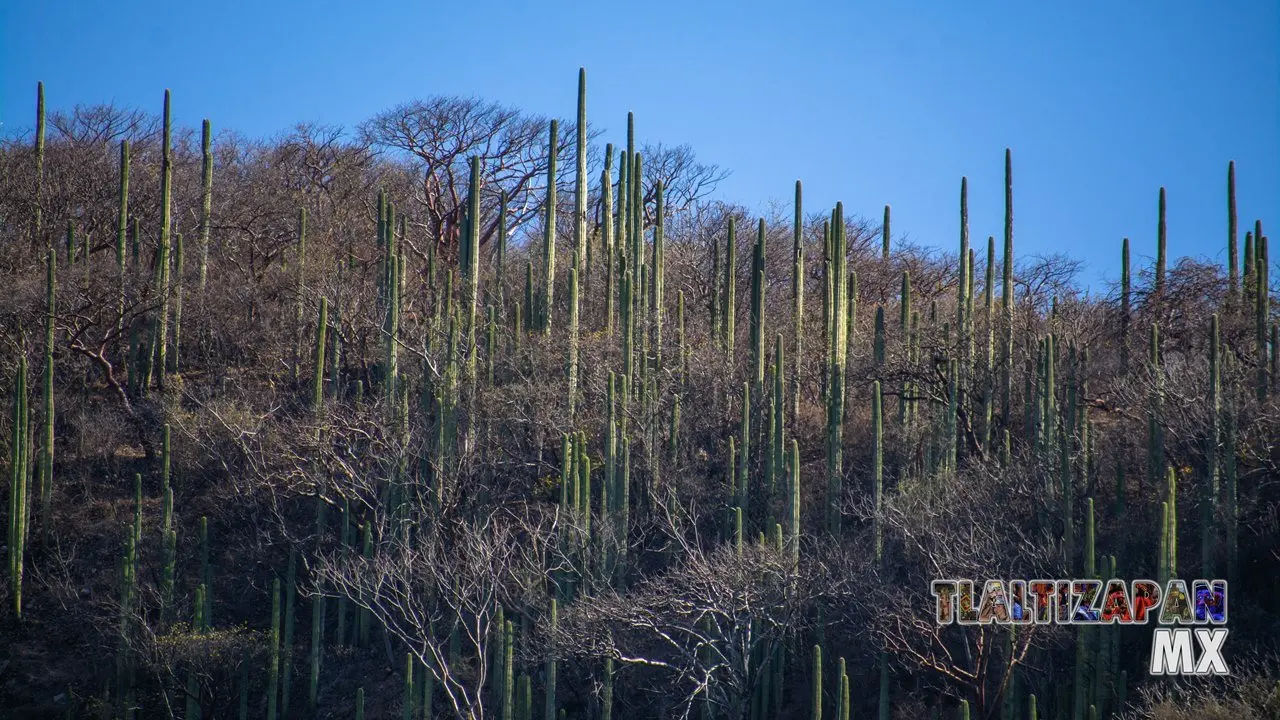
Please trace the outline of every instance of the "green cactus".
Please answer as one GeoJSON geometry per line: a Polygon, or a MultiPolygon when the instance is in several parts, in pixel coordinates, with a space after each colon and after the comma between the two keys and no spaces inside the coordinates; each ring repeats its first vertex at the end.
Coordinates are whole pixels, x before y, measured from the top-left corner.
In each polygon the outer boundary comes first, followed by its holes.
{"type": "MultiPolygon", "coordinates": [[[[267,700],[267,720],[276,720],[279,694],[280,653],[281,587],[281,582],[278,577],[273,580],[272,591],[272,602],[271,625],[269,632],[269,644],[267,700]]],[[[362,703],[362,691],[358,691],[358,708],[362,703]]]]}
{"type": "Polygon", "coordinates": [[[37,83],[37,111],[35,145],[35,185],[33,206],[34,210],[34,220],[32,228],[32,245],[38,245],[40,240],[42,225],[43,203],[42,197],[43,181],[43,170],[45,150],[45,102],[43,81],[37,83]]]}
{"type": "Polygon", "coordinates": [[[29,434],[27,400],[27,364],[25,354],[20,354],[14,385],[14,409],[13,438],[10,448],[11,484],[9,514],[9,572],[15,619],[22,622],[22,585],[26,542],[28,535],[27,523],[29,503],[28,462],[26,455],[29,447],[29,434]]]}
{"type": "Polygon", "coordinates": [[[362,687],[357,689],[356,693],[355,710],[355,720],[364,720],[364,690],[362,687]]]}
{"type": "Polygon", "coordinates": [[[738,448],[739,454],[738,465],[739,481],[738,479],[736,504],[740,513],[745,511],[749,507],[750,497],[751,418],[751,383],[747,380],[743,385],[743,392],[741,406],[741,419],[740,426],[741,440],[738,448]]]}
{"type": "Polygon", "coordinates": [[[501,716],[503,720],[514,720],[514,704],[515,693],[514,670],[514,624],[508,619],[504,625],[503,660],[501,682],[502,691],[501,716]]]}
{"type": "Polygon", "coordinates": [[[311,407],[314,413],[319,414],[323,408],[324,390],[325,350],[328,321],[328,298],[322,297],[320,301],[315,333],[311,407]]]}
{"type": "MultiPolygon", "coordinates": [[[[604,257],[605,277],[604,295],[605,305],[605,335],[611,337],[614,331],[616,282],[615,275],[617,266],[614,234],[612,169],[613,155],[613,144],[606,144],[604,167],[601,172],[600,185],[600,214],[602,249],[604,257]]],[[[715,292],[712,296],[713,303],[715,292]]]]}
{"type": "Polygon", "coordinates": [[[823,674],[822,649],[820,645],[814,644],[812,652],[812,671],[811,676],[812,680],[811,709],[811,720],[822,720],[823,699],[822,678],[823,674]]]}
{"type": "Polygon", "coordinates": [[[162,150],[161,198],[160,236],[156,276],[156,292],[161,302],[155,317],[153,342],[154,354],[153,365],[158,387],[163,390],[167,365],[170,305],[169,301],[170,289],[169,275],[170,251],[172,170],[170,93],[167,88],[164,96],[162,150]]]}
{"type": "Polygon", "coordinates": [[[603,685],[601,697],[601,716],[602,720],[611,720],[614,701],[614,663],[613,658],[607,657],[604,662],[603,681],[603,685]]]}
{"type": "Polygon", "coordinates": [[[847,348],[847,337],[845,285],[846,247],[842,204],[838,203],[832,213],[831,230],[831,249],[828,271],[831,287],[831,322],[829,330],[829,347],[827,364],[828,384],[826,445],[827,449],[827,478],[826,527],[829,534],[838,535],[840,528],[840,501],[843,495],[843,432],[845,360],[847,348]]]}
{"type": "Polygon", "coordinates": [[[569,339],[568,343],[567,378],[568,385],[567,392],[570,420],[574,417],[575,404],[577,393],[579,366],[579,277],[577,268],[569,268],[569,308],[568,329],[569,339]]]}
{"type": "Polygon", "coordinates": [[[559,148],[558,142],[559,132],[558,120],[552,119],[549,126],[549,138],[547,184],[545,207],[544,225],[542,294],[539,317],[539,327],[544,335],[549,336],[551,331],[555,281],[556,206],[557,202],[556,173],[556,164],[559,148]]]}
{"type": "Polygon", "coordinates": [[[184,242],[182,233],[175,233],[174,238],[173,254],[172,311],[172,346],[169,354],[167,372],[176,374],[179,370],[183,301],[184,249],[184,242]]]}
{"type": "Polygon", "coordinates": [[[655,370],[660,371],[662,367],[663,340],[662,335],[664,308],[664,267],[665,263],[664,218],[665,209],[662,180],[655,182],[655,220],[653,233],[651,285],[649,301],[650,312],[652,316],[651,324],[654,341],[654,354],[653,365],[655,370]]]}
{"type": "Polygon", "coordinates": [[[415,720],[415,702],[417,694],[414,683],[414,669],[415,663],[412,653],[406,653],[406,661],[403,685],[402,714],[402,720],[415,720]]]}
{"type": "MultiPolygon", "coordinates": [[[[1261,234],[1260,222],[1256,225],[1255,250],[1257,257],[1254,264],[1256,289],[1255,293],[1256,305],[1255,319],[1257,338],[1258,373],[1257,396],[1259,402],[1266,402],[1269,390],[1268,347],[1267,339],[1269,326],[1269,273],[1268,238],[1261,234]]],[[[1280,354],[1280,349],[1273,349],[1276,353],[1280,354]]]]}
{"type": "Polygon", "coordinates": [[[1149,370],[1153,377],[1153,390],[1148,413],[1148,448],[1149,452],[1148,467],[1148,474],[1153,486],[1158,483],[1164,471],[1165,463],[1163,421],[1163,385],[1164,375],[1161,366],[1160,340],[1158,326],[1153,323],[1151,327],[1149,345],[1149,370]]]}
{"type": "Polygon", "coordinates": [[[722,344],[727,362],[732,366],[734,359],[736,288],[736,252],[735,219],[731,214],[728,220],[728,224],[726,248],[726,260],[724,273],[725,299],[723,305],[723,320],[721,324],[724,335],[722,344]]]}
{"type": "Polygon", "coordinates": [[[836,703],[834,715],[835,720],[842,720],[848,711],[842,690],[847,677],[845,658],[839,657],[837,660],[837,667],[835,677],[836,682],[835,687],[836,703]]]}
{"type": "Polygon", "coordinates": [[[758,223],[757,238],[753,254],[751,301],[751,318],[750,349],[754,379],[757,389],[762,389],[765,378],[764,304],[765,300],[764,266],[765,262],[765,234],[766,230],[764,220],[760,219],[758,223]]]}
{"type": "Polygon", "coordinates": [[[789,550],[793,565],[798,565],[799,557],[801,530],[800,524],[801,502],[801,487],[799,449],[798,442],[793,438],[791,442],[790,457],[788,468],[790,472],[790,484],[788,496],[788,536],[789,550]]]}
{"type": "Polygon", "coordinates": [[[1242,282],[1242,292],[1244,300],[1242,306],[1247,310],[1249,302],[1254,296],[1253,279],[1254,265],[1256,254],[1254,247],[1254,237],[1252,231],[1246,231],[1244,243],[1242,282]]]}
{"type": "Polygon", "coordinates": [[[575,241],[573,266],[586,280],[586,259],[588,255],[588,241],[586,225],[588,184],[587,175],[587,131],[586,108],[586,68],[580,68],[578,78],[577,112],[575,149],[576,153],[575,196],[574,221],[575,227],[575,241]]]}
{"type": "Polygon", "coordinates": [[[1237,245],[1238,226],[1236,200],[1235,164],[1233,159],[1228,165],[1227,186],[1228,236],[1227,243],[1228,265],[1228,303],[1233,304],[1238,299],[1240,288],[1239,265],[1237,245]]]}
{"type": "MultiPolygon", "coordinates": [[[[200,243],[198,268],[199,292],[203,298],[207,280],[207,266],[209,253],[212,206],[213,158],[211,151],[212,130],[210,121],[206,118],[202,123],[202,157],[201,210],[198,234],[200,243]]],[[[120,246],[124,245],[121,239],[120,246]]]]}
{"type": "Polygon", "coordinates": [[[880,381],[872,382],[873,461],[872,468],[872,490],[875,516],[873,523],[874,545],[874,559],[877,567],[881,567],[883,562],[883,529],[881,515],[883,503],[883,469],[884,459],[883,436],[883,404],[880,381]]]}
{"type": "Polygon", "coordinates": [[[791,392],[792,401],[791,414],[791,421],[794,427],[798,421],[800,411],[801,387],[801,373],[803,366],[804,306],[804,296],[805,256],[803,242],[801,182],[797,179],[795,194],[795,208],[792,289],[793,304],[792,315],[794,338],[794,363],[791,392]]]}
{"type": "MultiPolygon", "coordinates": [[[[466,261],[463,267],[463,277],[465,298],[464,309],[466,316],[466,376],[469,399],[473,408],[477,382],[477,355],[476,334],[479,293],[481,216],[480,212],[481,176],[481,157],[473,156],[470,160],[470,171],[467,202],[467,217],[464,256],[466,261]]],[[[468,422],[468,432],[474,430],[475,422],[468,422]]]]}
{"type": "MultiPolygon", "coordinates": [[[[121,324],[123,321],[125,290],[124,279],[126,268],[128,221],[128,194],[130,163],[130,147],[128,139],[121,139],[119,149],[119,188],[117,216],[116,253],[116,258],[120,284],[118,312],[121,324]]],[[[117,330],[123,330],[122,325],[118,325],[117,330]]]]}
{"type": "Polygon", "coordinates": [[[1153,292],[1159,298],[1164,292],[1167,260],[1166,209],[1166,189],[1162,186],[1159,191],[1158,210],[1157,251],[1153,292]]]}

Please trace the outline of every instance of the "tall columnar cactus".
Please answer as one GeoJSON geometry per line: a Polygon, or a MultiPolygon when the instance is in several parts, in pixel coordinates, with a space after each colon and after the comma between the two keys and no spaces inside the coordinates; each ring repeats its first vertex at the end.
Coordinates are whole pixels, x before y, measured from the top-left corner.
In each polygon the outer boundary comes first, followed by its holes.
{"type": "Polygon", "coordinates": [[[11,473],[10,494],[8,552],[11,592],[15,618],[22,621],[22,584],[24,569],[24,558],[27,536],[28,500],[28,462],[26,454],[30,445],[28,436],[27,381],[27,365],[25,354],[20,354],[14,385],[14,413],[12,441],[10,448],[10,469],[11,473]]]}
{"type": "Polygon", "coordinates": [[[831,230],[831,249],[828,270],[831,286],[831,322],[829,332],[829,345],[827,365],[828,383],[826,444],[827,448],[827,473],[826,524],[828,534],[837,535],[840,529],[840,502],[843,495],[843,429],[845,360],[847,348],[846,335],[847,331],[846,316],[847,308],[845,295],[846,259],[845,233],[842,204],[838,203],[832,213],[831,230]]]}
{"type": "Polygon", "coordinates": [[[547,181],[544,222],[542,295],[539,313],[539,326],[545,336],[551,333],[555,282],[556,203],[557,205],[556,168],[559,146],[559,131],[558,120],[552,119],[549,125],[549,139],[547,181]]]}
{"type": "Polygon", "coordinates": [[[876,565],[880,567],[883,561],[883,524],[881,516],[883,504],[883,467],[884,463],[883,432],[883,402],[880,382],[877,380],[872,383],[872,419],[873,441],[872,489],[875,516],[873,522],[874,546],[874,557],[876,565]]]}
{"type": "Polygon", "coordinates": [[[1236,198],[1236,187],[1235,164],[1233,159],[1228,165],[1227,186],[1227,194],[1228,234],[1227,243],[1228,265],[1228,302],[1233,305],[1238,298],[1240,289],[1239,264],[1237,245],[1238,225],[1236,198]]]}
{"type": "Polygon", "coordinates": [[[1246,313],[1250,302],[1253,298],[1253,275],[1255,256],[1253,231],[1246,231],[1244,242],[1242,277],[1243,309],[1246,313]]]}
{"type": "MultiPolygon", "coordinates": [[[[552,718],[556,716],[557,709],[557,688],[558,668],[553,647],[549,649],[547,653],[545,677],[545,700],[543,717],[552,718]]],[[[558,608],[556,599],[552,597],[548,614],[550,634],[554,638],[558,625],[558,608]]]]}
{"type": "Polygon", "coordinates": [[[34,221],[32,227],[32,245],[38,244],[42,230],[43,202],[42,196],[43,184],[43,170],[45,150],[45,99],[43,82],[37,82],[37,114],[34,158],[35,162],[35,177],[33,207],[34,211],[34,221]]]}
{"type": "Polygon", "coordinates": [[[821,645],[815,644],[812,651],[812,664],[811,681],[812,685],[811,704],[811,720],[822,720],[823,699],[822,678],[823,673],[822,650],[821,645]]]}
{"type": "MultiPolygon", "coordinates": [[[[1270,313],[1269,308],[1269,271],[1268,238],[1261,233],[1260,221],[1256,224],[1255,245],[1256,258],[1254,264],[1256,309],[1255,316],[1258,371],[1257,397],[1260,402],[1266,402],[1269,388],[1269,377],[1267,340],[1270,313]]],[[[1280,348],[1272,351],[1280,353],[1280,348]]]]}
{"type": "Polygon", "coordinates": [[[325,351],[328,321],[328,298],[322,297],[320,301],[316,326],[314,345],[311,408],[318,415],[322,410],[324,395],[325,351]]]}
{"type": "Polygon", "coordinates": [[[722,344],[728,363],[732,366],[734,358],[736,291],[736,251],[735,218],[731,215],[728,220],[726,248],[725,277],[724,281],[725,291],[723,310],[724,318],[722,324],[724,336],[722,344]]]}
{"type": "Polygon", "coordinates": [[[161,191],[161,210],[156,292],[160,301],[156,319],[153,343],[155,353],[154,364],[158,386],[163,390],[167,365],[167,354],[169,330],[170,296],[169,268],[170,252],[172,167],[170,93],[166,88],[164,97],[163,120],[161,191]]]}
{"type": "MultiPolygon", "coordinates": [[[[480,209],[481,177],[481,157],[473,156],[470,160],[470,173],[468,189],[466,234],[464,252],[466,259],[464,270],[464,291],[466,295],[464,310],[466,314],[466,373],[469,402],[474,403],[477,381],[477,359],[476,331],[479,294],[480,258],[479,254],[481,219],[480,209]]],[[[468,422],[468,437],[472,437],[471,431],[475,428],[475,422],[468,422]]]]}
{"type": "Polygon", "coordinates": [[[209,253],[212,204],[213,158],[211,150],[212,131],[210,121],[206,118],[202,124],[202,165],[201,210],[199,229],[199,252],[198,273],[199,291],[202,297],[206,286],[208,257],[209,253]]]}
{"type": "Polygon", "coordinates": [[[758,390],[763,386],[765,371],[765,342],[764,338],[765,298],[765,285],[764,281],[766,229],[764,219],[758,221],[757,238],[753,253],[751,307],[751,353],[754,379],[758,390]]]}
{"type": "Polygon", "coordinates": [[[182,316],[184,293],[183,285],[184,265],[184,239],[182,233],[176,233],[174,237],[173,258],[173,277],[172,294],[173,316],[172,345],[168,360],[167,372],[174,373],[179,372],[180,361],[182,316]]]}
{"type": "Polygon", "coordinates": [[[502,720],[514,720],[515,681],[514,674],[514,625],[511,620],[506,620],[504,629],[503,660],[501,681],[502,693],[502,720]]]}
{"type": "Polygon", "coordinates": [[[970,329],[971,319],[970,314],[972,266],[970,259],[967,190],[967,177],[962,177],[960,196],[960,226],[959,275],[958,279],[956,328],[959,342],[959,369],[958,388],[961,395],[968,397],[968,373],[972,357],[968,351],[971,341],[970,329]]]}
{"type": "Polygon", "coordinates": [[[616,272],[618,267],[615,243],[615,235],[612,170],[613,166],[613,144],[606,144],[604,167],[601,172],[600,185],[600,212],[602,251],[604,256],[605,282],[604,286],[605,318],[604,328],[606,336],[612,336],[614,328],[616,281],[616,272]]]}
{"type": "Polygon", "coordinates": [[[801,183],[797,179],[795,189],[795,207],[793,248],[792,297],[793,302],[792,317],[794,340],[794,363],[791,392],[792,400],[791,417],[793,426],[798,422],[800,406],[801,373],[803,365],[804,305],[804,295],[805,257],[803,240],[802,193],[801,183]]]}
{"type": "Polygon", "coordinates": [[[1165,501],[1160,503],[1160,536],[1157,554],[1157,581],[1162,586],[1170,579],[1169,553],[1169,532],[1170,528],[1169,517],[1169,503],[1165,501]]]}
{"type": "Polygon", "coordinates": [[[587,131],[586,108],[586,68],[580,68],[578,78],[576,137],[575,147],[576,155],[574,225],[575,229],[575,242],[573,267],[578,269],[580,278],[585,281],[586,261],[588,254],[587,217],[588,184],[587,173],[587,131]]]}
{"type": "Polygon", "coordinates": [[[1126,236],[1122,241],[1121,294],[1120,341],[1121,371],[1126,374],[1129,369],[1129,329],[1131,321],[1131,289],[1130,266],[1130,251],[1129,240],[1126,236]]]}
{"type": "Polygon", "coordinates": [[[749,506],[750,494],[751,420],[751,382],[744,381],[741,408],[740,436],[738,464],[737,505],[739,511],[745,512],[749,506]]]}
{"type": "Polygon", "coordinates": [[[1005,194],[1004,235],[1002,263],[1002,290],[1001,297],[1003,330],[1001,382],[1001,414],[1006,430],[1012,426],[1012,410],[1011,405],[1013,366],[1013,320],[1014,298],[1013,275],[1013,201],[1011,149],[1005,148],[1005,174],[1004,178],[1005,194]]]}
{"type": "Polygon", "coordinates": [[[1166,189],[1162,186],[1159,191],[1158,210],[1157,251],[1154,281],[1154,293],[1158,297],[1163,294],[1165,284],[1167,257],[1166,210],[1166,189]]]}
{"type": "Polygon", "coordinates": [[[1148,416],[1148,449],[1149,453],[1148,466],[1148,474],[1153,486],[1160,480],[1164,472],[1165,464],[1163,421],[1163,395],[1164,375],[1161,365],[1159,330],[1157,325],[1153,323],[1150,331],[1149,350],[1149,370],[1153,378],[1153,387],[1148,416]]]}
{"type": "Polygon", "coordinates": [[[888,260],[890,256],[891,244],[891,206],[887,203],[884,207],[882,229],[882,259],[888,260]]]}

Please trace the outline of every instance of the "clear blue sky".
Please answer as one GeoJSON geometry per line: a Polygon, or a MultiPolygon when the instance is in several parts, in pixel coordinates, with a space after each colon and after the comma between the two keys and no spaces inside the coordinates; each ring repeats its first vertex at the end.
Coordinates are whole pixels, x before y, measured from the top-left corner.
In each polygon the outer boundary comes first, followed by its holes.
{"type": "Polygon", "coordinates": [[[43,79],[51,108],[110,101],[159,109],[163,88],[173,89],[175,121],[194,126],[203,118],[256,136],[273,134],[304,120],[349,126],[405,99],[433,94],[474,94],[544,114],[573,116],[577,67],[588,68],[588,118],[614,142],[624,138],[626,111],[634,110],[642,140],[692,144],[700,158],[732,170],[719,195],[751,205],[790,200],[793,180],[805,181],[807,207],[818,210],[841,198],[851,210],[877,219],[886,201],[894,207],[894,229],[924,243],[954,248],[958,238],[958,182],[970,177],[971,232],[976,241],[1001,233],[1003,148],[1014,149],[1017,252],[1021,254],[1065,252],[1090,264],[1084,281],[1117,277],[1120,237],[1131,236],[1137,264],[1154,255],[1158,186],[1169,188],[1169,252],[1225,259],[1225,173],[1228,159],[1237,160],[1241,233],[1258,216],[1273,230],[1280,222],[1280,11],[1275,0],[1051,3],[835,2],[547,2],[431,3],[388,0],[356,9],[352,2],[225,1],[201,3],[12,0],[0,5],[0,132],[32,126],[35,82],[43,79]]]}

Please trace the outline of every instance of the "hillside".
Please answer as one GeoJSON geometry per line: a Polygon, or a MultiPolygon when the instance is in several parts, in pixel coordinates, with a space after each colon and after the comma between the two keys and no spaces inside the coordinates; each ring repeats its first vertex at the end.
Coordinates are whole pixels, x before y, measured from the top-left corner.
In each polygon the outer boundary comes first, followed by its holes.
{"type": "Polygon", "coordinates": [[[479,101],[437,97],[389,109],[351,133],[309,124],[270,141],[171,126],[169,92],[160,115],[103,105],[45,117],[42,85],[34,135],[0,140],[0,353],[7,573],[0,595],[0,717],[205,718],[769,718],[1280,717],[1280,626],[1280,341],[1263,221],[1236,216],[1234,164],[1223,158],[1226,265],[1167,255],[1164,189],[1152,237],[1117,242],[1113,288],[1086,293],[1068,256],[1018,258],[1014,222],[1014,154],[1006,149],[1003,235],[969,237],[967,181],[960,179],[956,243],[943,251],[903,242],[890,221],[806,206],[797,181],[792,215],[769,216],[706,198],[724,171],[698,162],[690,148],[638,144],[632,131],[608,146],[587,132],[585,71],[572,124],[479,101]],[[1148,678],[1149,627],[936,624],[931,581],[951,578],[1226,579],[1230,585],[1229,678],[1148,678]]]}

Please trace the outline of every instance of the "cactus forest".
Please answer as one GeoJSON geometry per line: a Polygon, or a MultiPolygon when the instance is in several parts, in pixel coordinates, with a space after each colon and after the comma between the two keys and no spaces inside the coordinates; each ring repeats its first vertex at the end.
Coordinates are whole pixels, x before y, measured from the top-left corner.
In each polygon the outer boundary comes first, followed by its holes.
{"type": "Polygon", "coordinates": [[[891,207],[871,219],[806,203],[801,181],[779,178],[792,206],[764,213],[701,197],[720,171],[641,140],[644,117],[629,117],[617,138],[590,130],[587,73],[579,70],[574,119],[541,119],[470,100],[404,105],[361,126],[361,140],[312,125],[262,143],[204,121],[199,129],[173,126],[168,90],[144,111],[97,105],[45,116],[46,87],[34,88],[34,128],[0,141],[0,358],[7,570],[0,601],[0,716],[96,718],[352,718],[552,720],[559,718],[957,718],[1097,720],[1200,707],[1243,719],[1278,712],[1280,352],[1266,227],[1236,203],[1235,161],[1221,158],[1221,235],[1197,240],[1204,257],[1169,257],[1166,213],[1180,198],[1150,187],[1150,233],[1116,240],[1106,283],[1082,288],[1065,258],[1017,255],[1017,149],[991,148],[1004,164],[1002,226],[970,229],[968,180],[955,177],[954,235],[924,247],[891,232],[891,207]],[[1115,625],[937,625],[930,582],[939,578],[1224,578],[1231,584],[1230,677],[1174,679],[1148,675],[1152,628],[1115,625]],[[476,140],[460,117],[488,123],[489,138],[476,140]]]}

